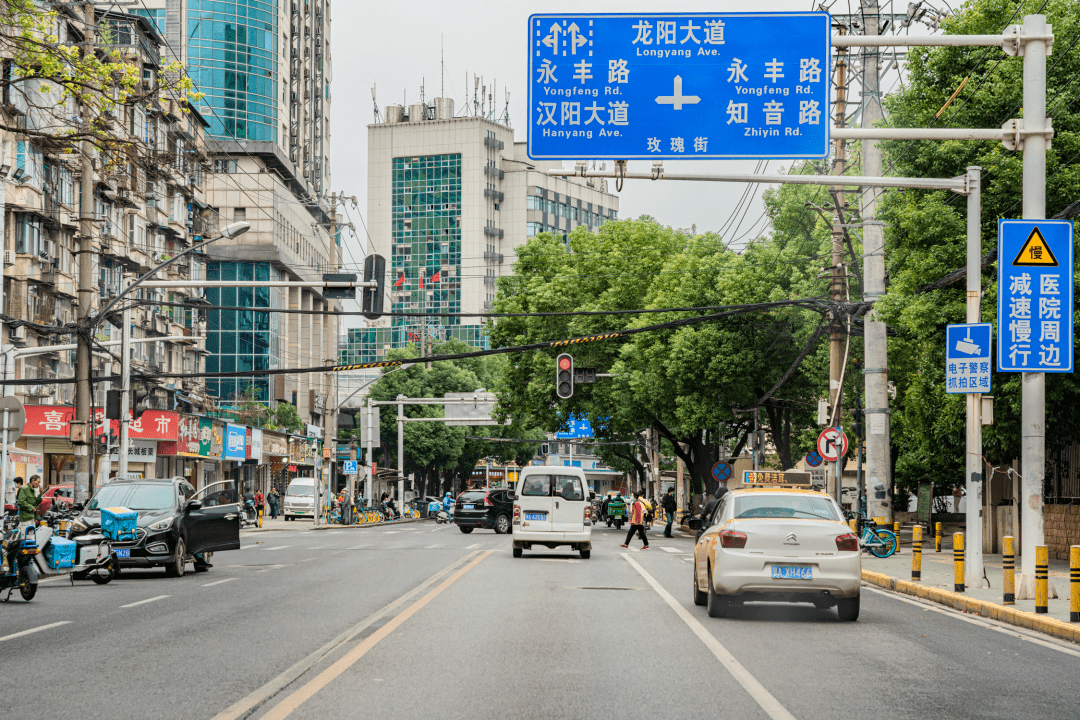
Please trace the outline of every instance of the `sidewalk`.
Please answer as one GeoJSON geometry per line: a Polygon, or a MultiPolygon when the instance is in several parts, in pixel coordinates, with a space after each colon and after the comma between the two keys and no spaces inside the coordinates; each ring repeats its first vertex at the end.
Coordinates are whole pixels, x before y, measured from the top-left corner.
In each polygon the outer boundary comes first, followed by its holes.
{"type": "MultiPolygon", "coordinates": [[[[883,560],[864,553],[862,564],[864,581],[909,595],[914,595],[982,616],[1048,633],[1061,638],[1080,643],[1080,623],[1069,623],[1069,567],[1067,561],[1049,560],[1049,585],[1057,591],[1057,599],[1050,593],[1047,614],[1037,615],[1034,611],[1034,600],[1017,600],[1013,606],[1003,606],[1003,576],[1001,555],[984,555],[985,580],[977,587],[967,587],[963,593],[954,592],[954,568],[951,538],[946,538],[940,553],[935,552],[932,538],[923,544],[921,581],[911,582],[912,548],[904,543],[901,552],[883,560]]],[[[1019,586],[1020,562],[1018,557],[1015,583],[1019,586]]]]}
{"type": "Polygon", "coordinates": [[[284,531],[304,531],[369,527],[382,527],[423,521],[423,519],[412,518],[386,522],[347,526],[336,524],[328,525],[322,524],[316,528],[310,518],[298,518],[287,522],[282,516],[274,520],[264,516],[262,528],[254,527],[241,529],[243,534],[252,533],[273,532],[284,531]]]}

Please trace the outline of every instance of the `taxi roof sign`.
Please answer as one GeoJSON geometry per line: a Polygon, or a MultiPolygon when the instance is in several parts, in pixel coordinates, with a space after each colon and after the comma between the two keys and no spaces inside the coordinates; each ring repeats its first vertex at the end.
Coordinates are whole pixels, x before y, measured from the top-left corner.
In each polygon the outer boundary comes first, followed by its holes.
{"type": "Polygon", "coordinates": [[[809,471],[743,471],[743,485],[750,486],[763,486],[810,487],[812,483],[812,475],[809,471]]]}

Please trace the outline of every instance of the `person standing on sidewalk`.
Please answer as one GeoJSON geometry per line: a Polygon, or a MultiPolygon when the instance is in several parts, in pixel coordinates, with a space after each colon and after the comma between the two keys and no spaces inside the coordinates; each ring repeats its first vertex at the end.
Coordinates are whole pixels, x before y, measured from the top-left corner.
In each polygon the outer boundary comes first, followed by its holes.
{"type": "Polygon", "coordinates": [[[665,526],[664,537],[673,538],[672,531],[672,526],[677,510],[674,487],[668,489],[661,503],[667,517],[666,528],[665,526]]]}
{"type": "Polygon", "coordinates": [[[645,528],[645,504],[641,498],[642,494],[640,490],[634,493],[634,501],[631,509],[630,518],[630,527],[625,542],[621,547],[627,548],[629,543],[636,532],[643,542],[642,550],[648,549],[649,545],[645,528]]]}
{"type": "Polygon", "coordinates": [[[20,532],[25,532],[26,527],[32,527],[38,514],[41,499],[37,491],[39,476],[35,475],[30,478],[29,484],[20,486],[16,496],[16,502],[19,512],[18,516],[20,532]]]}
{"type": "Polygon", "coordinates": [[[262,513],[264,510],[264,497],[260,489],[256,489],[254,497],[254,502],[257,513],[262,513]]]}
{"type": "Polygon", "coordinates": [[[276,519],[278,511],[279,495],[275,486],[272,486],[267,496],[267,501],[270,507],[271,519],[276,519]]]}

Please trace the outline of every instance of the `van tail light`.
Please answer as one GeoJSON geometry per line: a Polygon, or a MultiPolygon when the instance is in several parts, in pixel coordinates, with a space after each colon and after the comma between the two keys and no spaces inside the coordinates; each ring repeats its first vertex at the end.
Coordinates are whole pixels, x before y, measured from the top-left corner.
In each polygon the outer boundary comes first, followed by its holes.
{"type": "Polygon", "coordinates": [[[744,548],[747,541],[747,537],[745,533],[732,530],[728,530],[720,533],[720,539],[722,547],[727,548],[744,548]]]}
{"type": "Polygon", "coordinates": [[[513,511],[513,520],[515,523],[520,522],[521,518],[521,511],[520,506],[515,504],[513,511]]]}
{"type": "Polygon", "coordinates": [[[836,544],[838,551],[859,551],[859,545],[858,538],[853,534],[849,533],[836,537],[836,544]]]}
{"type": "Polygon", "coordinates": [[[584,510],[584,520],[586,525],[590,524],[591,508],[587,505],[584,510]]]}

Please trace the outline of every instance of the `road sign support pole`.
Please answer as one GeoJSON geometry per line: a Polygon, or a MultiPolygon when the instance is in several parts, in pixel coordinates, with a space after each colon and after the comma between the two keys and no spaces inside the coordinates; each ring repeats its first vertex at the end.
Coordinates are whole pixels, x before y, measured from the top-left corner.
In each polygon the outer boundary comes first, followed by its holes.
{"type": "MultiPolygon", "coordinates": [[[[966,520],[966,586],[971,587],[981,587],[984,573],[983,558],[983,509],[981,393],[966,393],[966,449],[965,458],[966,520]]],[[[966,257],[967,290],[966,323],[981,323],[982,276],[981,267],[981,168],[971,165],[967,169],[966,180],[968,185],[967,206],[967,240],[966,257]]]]}
{"type": "Polygon", "coordinates": [[[7,430],[9,417],[9,409],[3,408],[3,430],[2,451],[0,451],[0,504],[6,504],[7,496],[7,491],[8,445],[8,434],[7,430]]]}
{"type": "Polygon", "coordinates": [[[405,424],[404,409],[404,402],[407,398],[403,395],[399,395],[397,398],[398,413],[397,418],[398,434],[397,443],[398,467],[398,504],[399,510],[403,509],[404,499],[404,428],[405,424]]]}
{"type": "Polygon", "coordinates": [[[374,480],[373,463],[373,437],[374,429],[372,426],[373,415],[371,401],[369,396],[365,407],[364,420],[365,460],[367,465],[366,480],[366,490],[365,495],[368,506],[373,506],[373,484],[374,480]]]}
{"type": "MultiPolygon", "coordinates": [[[[1021,575],[1016,594],[1018,600],[1035,598],[1035,577],[1036,547],[1044,545],[1043,487],[1045,471],[1045,373],[1022,373],[1021,476],[1022,485],[1021,512],[1021,575]]],[[[1045,219],[1046,136],[1041,133],[1046,130],[1046,20],[1044,15],[1028,15],[1023,18],[1021,41],[1023,45],[1023,128],[1026,135],[1023,142],[1022,189],[1022,217],[1026,219],[1045,219]]]]}

